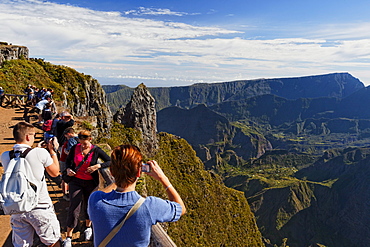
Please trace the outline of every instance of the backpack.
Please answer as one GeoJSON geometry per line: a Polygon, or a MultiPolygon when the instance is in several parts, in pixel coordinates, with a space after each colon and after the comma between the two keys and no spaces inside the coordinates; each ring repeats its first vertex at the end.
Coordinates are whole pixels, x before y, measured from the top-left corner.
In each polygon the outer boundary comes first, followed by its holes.
{"type": "Polygon", "coordinates": [[[52,128],[53,120],[51,119],[46,121],[45,121],[42,126],[42,130],[46,131],[47,132],[52,130],[52,128]]]}
{"type": "Polygon", "coordinates": [[[40,183],[34,176],[29,163],[25,158],[28,153],[33,149],[28,148],[23,152],[14,152],[13,150],[9,152],[10,160],[8,165],[5,170],[0,183],[0,201],[4,214],[16,214],[30,211],[36,207],[38,203],[38,191],[41,186],[40,183]]]}

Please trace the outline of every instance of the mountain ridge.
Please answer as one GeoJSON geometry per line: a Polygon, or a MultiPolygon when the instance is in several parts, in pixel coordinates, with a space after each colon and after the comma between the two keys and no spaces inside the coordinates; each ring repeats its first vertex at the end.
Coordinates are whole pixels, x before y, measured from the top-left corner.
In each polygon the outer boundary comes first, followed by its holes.
{"type": "MultiPolygon", "coordinates": [[[[362,82],[348,73],[331,73],[333,74],[318,75],[302,77],[244,80],[226,82],[193,84],[189,86],[165,87],[147,87],[151,94],[156,100],[156,109],[159,110],[171,106],[178,106],[182,108],[191,108],[198,104],[205,104],[209,106],[219,103],[231,100],[238,100],[260,95],[268,94],[272,94],[289,99],[328,97],[334,97],[343,98],[364,87],[362,82]]],[[[128,95],[132,94],[133,89],[123,85],[103,85],[103,89],[107,91],[107,99],[113,112],[128,103],[128,95]]]]}

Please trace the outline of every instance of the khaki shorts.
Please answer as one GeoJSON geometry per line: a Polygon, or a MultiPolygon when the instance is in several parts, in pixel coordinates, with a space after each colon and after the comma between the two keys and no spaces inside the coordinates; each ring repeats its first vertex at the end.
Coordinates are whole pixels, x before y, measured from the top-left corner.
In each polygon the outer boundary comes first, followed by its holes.
{"type": "Polygon", "coordinates": [[[54,210],[53,206],[46,209],[35,209],[29,212],[24,213],[20,214],[15,214],[11,216],[11,224],[13,233],[12,240],[14,247],[32,246],[35,231],[39,237],[42,243],[46,245],[51,245],[55,243],[59,240],[61,236],[60,231],[60,225],[54,210]]]}

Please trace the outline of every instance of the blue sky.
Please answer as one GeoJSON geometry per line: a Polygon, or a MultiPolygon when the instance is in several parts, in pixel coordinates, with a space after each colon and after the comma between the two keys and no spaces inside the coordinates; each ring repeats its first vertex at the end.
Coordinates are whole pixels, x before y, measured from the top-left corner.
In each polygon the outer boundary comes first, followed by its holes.
{"type": "Polygon", "coordinates": [[[359,79],[366,85],[370,85],[370,0],[312,0],[308,1],[276,0],[255,1],[243,0],[214,1],[196,0],[179,1],[161,0],[152,0],[98,1],[92,0],[80,1],[0,0],[0,40],[14,44],[27,46],[30,50],[30,57],[43,58],[47,61],[72,67],[79,71],[97,78],[101,84],[124,84],[135,88],[141,81],[148,86],[179,86],[197,83],[206,83],[263,78],[293,77],[341,72],[348,72],[359,79]]]}

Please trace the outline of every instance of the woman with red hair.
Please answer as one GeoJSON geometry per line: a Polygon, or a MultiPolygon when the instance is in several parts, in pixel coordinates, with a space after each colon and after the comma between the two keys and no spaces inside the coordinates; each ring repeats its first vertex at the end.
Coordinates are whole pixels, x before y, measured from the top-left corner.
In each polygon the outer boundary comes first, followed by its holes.
{"type": "MultiPolygon", "coordinates": [[[[111,155],[111,164],[110,169],[116,183],[117,188],[108,193],[97,191],[91,194],[88,205],[88,212],[94,228],[94,246],[98,246],[112,230],[115,226],[119,224],[129,211],[141,197],[135,190],[136,183],[142,172],[143,166],[141,151],[136,146],[130,145],[122,145],[115,148],[111,155]]],[[[119,231],[110,241],[106,246],[148,246],[150,242],[150,238],[151,226],[159,222],[173,222],[178,220],[186,211],[185,206],[181,198],[167,177],[159,166],[156,161],[152,160],[144,164],[150,166],[150,170],[145,171],[147,174],[162,184],[168,196],[169,200],[164,200],[160,198],[152,196],[147,197],[144,202],[131,217],[127,220],[119,231]]]]}

